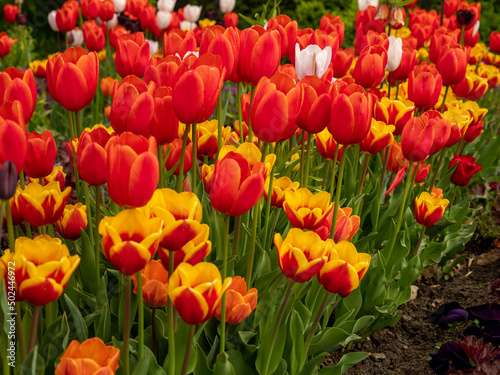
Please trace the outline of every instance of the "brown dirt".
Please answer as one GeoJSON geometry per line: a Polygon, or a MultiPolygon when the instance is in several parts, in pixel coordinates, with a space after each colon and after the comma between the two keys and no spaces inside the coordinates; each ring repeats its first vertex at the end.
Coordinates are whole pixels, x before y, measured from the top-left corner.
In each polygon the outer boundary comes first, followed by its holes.
{"type": "MultiPolygon", "coordinates": [[[[354,345],[351,351],[372,353],[369,357],[346,372],[347,375],[393,374],[401,375],[405,374],[418,375],[433,374],[428,364],[429,354],[436,349],[436,344],[445,342],[453,338],[452,333],[446,331],[431,323],[427,318],[432,312],[436,311],[441,304],[455,301],[461,304],[464,308],[484,303],[495,302],[496,297],[489,293],[491,284],[500,277],[500,259],[496,256],[500,248],[500,241],[494,242],[475,237],[467,245],[465,251],[466,259],[454,269],[455,276],[447,280],[440,279],[439,271],[437,267],[425,271],[423,275],[415,285],[419,288],[417,297],[404,305],[400,306],[401,318],[397,325],[393,327],[388,327],[376,332],[365,340],[354,345]],[[491,261],[482,253],[490,253],[491,261]]],[[[347,350],[335,352],[325,360],[325,365],[335,365],[347,350]]]]}

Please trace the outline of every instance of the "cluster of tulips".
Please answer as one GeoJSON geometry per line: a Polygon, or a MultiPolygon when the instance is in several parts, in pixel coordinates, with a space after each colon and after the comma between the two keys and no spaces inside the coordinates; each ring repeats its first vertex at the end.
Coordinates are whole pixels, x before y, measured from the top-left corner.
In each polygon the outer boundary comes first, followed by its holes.
{"type": "MultiPolygon", "coordinates": [[[[239,30],[234,0],[220,0],[223,21],[199,20],[202,8],[189,5],[174,12],[175,0],[159,0],[156,9],[145,0],[69,0],[47,17],[53,30],[65,34],[68,48],[21,70],[10,66],[0,74],[0,227],[6,223],[10,248],[0,259],[0,277],[9,291],[9,272],[14,271],[17,323],[18,364],[36,363],[48,335],[61,330],[70,312],[78,341],[64,341],[43,359],[58,374],[130,373],[134,365],[144,373],[233,372],[252,366],[260,373],[315,374],[325,355],[389,323],[396,307],[408,300],[409,287],[428,264],[439,263],[451,249],[434,241],[442,239],[433,231],[425,242],[426,229],[440,223],[462,231],[463,204],[452,205],[482,166],[467,152],[483,132],[494,146],[498,129],[485,128],[485,110],[477,102],[500,83],[500,32],[491,33],[489,48],[478,42],[481,4],[446,0],[442,14],[417,8],[408,11],[391,2],[373,6],[359,0],[354,48],[343,48],[344,24],[339,16],[324,15],[317,30],[303,29],[287,15],[270,16],[266,24],[239,30]],[[70,138],[65,148],[73,170],[56,166],[57,142],[50,130],[28,132],[39,95],[48,95],[67,112],[70,138]],[[235,87],[237,113],[230,114],[227,85],[235,87]],[[418,240],[405,244],[406,230],[421,224],[418,240]],[[80,125],[89,109],[101,123],[80,125]],[[109,292],[108,277],[124,285],[119,292],[109,292]],[[47,93],[37,94],[37,81],[46,80],[47,93]],[[31,322],[27,346],[22,332],[25,321],[31,322]],[[414,197],[414,220],[407,212],[414,197]]],[[[4,7],[5,21],[20,23],[19,7],[9,4],[4,7]]],[[[16,41],[0,33],[0,56],[7,56],[16,41]]]]}

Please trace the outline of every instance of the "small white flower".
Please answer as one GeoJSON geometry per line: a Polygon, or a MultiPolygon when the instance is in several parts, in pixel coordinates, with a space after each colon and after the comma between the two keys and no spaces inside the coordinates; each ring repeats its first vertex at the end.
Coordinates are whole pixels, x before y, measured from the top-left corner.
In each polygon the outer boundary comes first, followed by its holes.
{"type": "Polygon", "coordinates": [[[235,6],[235,0],[220,0],[219,4],[221,12],[225,14],[225,13],[229,13],[233,11],[235,6]]]}
{"type": "Polygon", "coordinates": [[[194,30],[197,26],[198,25],[194,22],[192,22],[185,20],[180,22],[180,29],[183,30],[194,30]]]}
{"type": "Polygon", "coordinates": [[[159,48],[159,43],[158,41],[154,41],[152,40],[146,39],[150,46],[150,55],[153,56],[156,54],[159,48]]]}
{"type": "Polygon", "coordinates": [[[310,45],[301,51],[298,43],[296,43],[295,52],[295,66],[298,79],[301,80],[306,76],[311,75],[315,75],[320,78],[326,73],[332,58],[332,49],[329,45],[322,50],[318,45],[310,45]]]}
{"type": "Polygon", "coordinates": [[[202,6],[188,5],[187,4],[184,8],[184,16],[187,21],[193,22],[197,22],[199,19],[201,14],[202,6]]]}
{"type": "Polygon", "coordinates": [[[57,11],[55,9],[48,14],[48,21],[50,26],[53,31],[59,31],[56,20],[56,15],[57,11]]]}
{"type": "Polygon", "coordinates": [[[125,10],[127,1],[125,0],[113,0],[115,8],[115,12],[117,13],[121,13],[125,10]]]}
{"type": "Polygon", "coordinates": [[[157,5],[158,12],[159,11],[169,12],[173,11],[176,3],[176,0],[158,0],[157,5]]]}
{"type": "Polygon", "coordinates": [[[390,44],[389,44],[387,64],[384,70],[391,72],[397,69],[401,62],[403,50],[402,52],[402,38],[396,38],[392,35],[388,37],[390,44]]]}
{"type": "Polygon", "coordinates": [[[108,29],[114,28],[114,27],[118,25],[118,17],[117,13],[115,13],[112,19],[106,22],[106,25],[108,29]]]}
{"type": "Polygon", "coordinates": [[[360,11],[363,11],[367,9],[369,7],[367,6],[372,6],[377,7],[379,2],[378,0],[358,0],[358,7],[360,11]]]}
{"type": "Polygon", "coordinates": [[[83,32],[81,29],[76,29],[72,30],[67,33],[68,37],[69,42],[70,40],[70,45],[74,47],[75,46],[80,46],[82,45],[84,41],[83,32]]]}
{"type": "Polygon", "coordinates": [[[156,15],[156,19],[158,27],[163,30],[164,29],[166,29],[170,24],[172,18],[172,14],[170,12],[164,11],[158,11],[156,15]]]}

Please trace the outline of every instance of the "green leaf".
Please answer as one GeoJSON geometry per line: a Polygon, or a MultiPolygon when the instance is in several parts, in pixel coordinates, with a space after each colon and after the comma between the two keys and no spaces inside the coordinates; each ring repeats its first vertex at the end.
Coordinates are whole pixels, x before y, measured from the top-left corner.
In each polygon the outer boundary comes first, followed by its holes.
{"type": "Polygon", "coordinates": [[[111,317],[110,310],[107,304],[105,304],[102,309],[100,313],[100,317],[99,322],[95,335],[100,338],[105,342],[108,342],[110,338],[111,334],[111,317]]]}
{"type": "Polygon", "coordinates": [[[329,351],[330,348],[334,347],[347,339],[351,334],[342,329],[335,327],[331,327],[313,337],[310,348],[309,347],[308,355],[318,354],[322,352],[329,351]]]}
{"type": "Polygon", "coordinates": [[[43,375],[45,372],[45,363],[42,357],[38,352],[38,347],[36,346],[27,357],[23,363],[21,369],[21,375],[43,375]]]}
{"type": "Polygon", "coordinates": [[[78,308],[68,296],[64,293],[64,299],[70,311],[71,315],[74,325],[78,341],[83,342],[88,338],[88,330],[85,322],[78,308]]]}
{"type": "Polygon", "coordinates": [[[81,259],[79,267],[82,275],[86,276],[82,278],[83,280],[84,288],[86,291],[97,292],[97,287],[94,275],[96,271],[94,261],[94,250],[92,246],[91,242],[86,232],[81,229],[81,238],[82,242],[81,253],[81,259]]]}
{"type": "Polygon", "coordinates": [[[53,370],[55,361],[65,350],[69,342],[69,338],[70,330],[66,313],[64,312],[62,316],[57,319],[47,330],[44,335],[40,347],[40,355],[46,359],[46,365],[48,370],[53,370]]]}
{"type": "Polygon", "coordinates": [[[217,356],[215,368],[214,373],[216,375],[235,375],[235,371],[233,366],[229,361],[229,357],[227,353],[223,352],[224,353],[221,353],[217,356]]]}
{"type": "Polygon", "coordinates": [[[321,371],[320,370],[320,375],[340,375],[344,373],[353,366],[367,358],[371,354],[360,352],[352,352],[344,355],[342,357],[337,364],[337,365],[329,367],[323,367],[321,371]]]}
{"type": "Polygon", "coordinates": [[[290,336],[292,341],[292,347],[291,352],[290,359],[291,375],[297,374],[301,367],[304,357],[304,326],[299,314],[296,310],[292,310],[290,318],[289,329],[290,336]]]}

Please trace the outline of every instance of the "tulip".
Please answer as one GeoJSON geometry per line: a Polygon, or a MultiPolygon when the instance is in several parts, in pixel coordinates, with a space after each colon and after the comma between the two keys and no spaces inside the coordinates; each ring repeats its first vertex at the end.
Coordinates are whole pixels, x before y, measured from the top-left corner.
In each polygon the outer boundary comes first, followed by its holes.
{"type": "Polygon", "coordinates": [[[476,22],[480,20],[481,7],[481,3],[474,3],[476,2],[471,3],[465,2],[461,1],[457,8],[457,20],[458,24],[464,26],[466,30],[472,28],[476,22]]]}
{"type": "MultiPolygon", "coordinates": [[[[271,199],[271,206],[278,208],[283,208],[283,204],[285,200],[285,191],[296,191],[299,187],[299,182],[290,180],[291,179],[286,176],[279,178],[274,178],[273,181],[271,199]]],[[[268,196],[269,185],[270,179],[266,179],[264,190],[264,195],[267,202],[268,196]]]]}
{"type": "Polygon", "coordinates": [[[387,64],[385,68],[386,71],[392,72],[398,68],[401,62],[403,53],[402,44],[402,38],[395,38],[392,34],[389,38],[390,44],[389,48],[387,52],[388,57],[387,64]]]}
{"type": "Polygon", "coordinates": [[[285,15],[278,15],[278,16],[270,18],[266,26],[266,30],[276,30],[280,33],[281,49],[281,56],[284,57],[293,54],[296,42],[298,27],[297,21],[293,21],[289,16],[285,15]]]}
{"type": "Polygon", "coordinates": [[[296,43],[295,48],[295,66],[298,79],[301,80],[306,76],[314,75],[321,79],[326,72],[332,59],[332,49],[329,45],[323,49],[316,45],[309,45],[301,51],[300,48],[299,43],[296,43]]]}
{"type": "Polygon", "coordinates": [[[201,56],[193,63],[191,58],[184,61],[179,68],[172,94],[174,111],[177,117],[182,123],[187,124],[200,123],[208,120],[215,108],[221,90],[225,72],[221,65],[221,58],[212,54],[206,54],[201,56]]]}
{"type": "MultiPolygon", "coordinates": [[[[107,22],[111,21],[114,17],[115,16],[113,0],[105,0],[101,2],[100,6],[101,4],[99,15],[99,19],[100,17],[101,21],[107,22]]],[[[108,28],[110,27],[107,24],[108,28]]]]}
{"type": "MultiPolygon", "coordinates": [[[[282,141],[290,138],[297,128],[295,123],[299,115],[303,99],[303,86],[295,84],[293,78],[283,73],[277,73],[270,79],[266,78],[262,78],[259,82],[255,90],[254,97],[251,109],[251,118],[252,130],[259,139],[265,142],[271,142],[282,141]]],[[[248,124],[248,111],[244,111],[244,118],[248,124]]]]}
{"type": "Polygon", "coordinates": [[[315,76],[307,76],[302,80],[302,84],[304,91],[304,100],[298,117],[296,121],[297,126],[311,134],[315,134],[320,132],[325,129],[330,120],[330,111],[332,100],[330,91],[331,85],[315,76]]]}
{"type": "Polygon", "coordinates": [[[146,204],[152,196],[159,180],[159,166],[156,154],[156,141],[152,136],[148,139],[135,135],[126,131],[119,136],[111,138],[106,145],[105,150],[108,156],[108,164],[107,162],[108,176],[107,187],[111,199],[121,206],[132,207],[140,207],[146,204]]]}
{"type": "Polygon", "coordinates": [[[391,72],[391,79],[395,81],[406,81],[413,70],[417,62],[417,54],[415,50],[407,48],[408,47],[403,47],[401,61],[398,68],[391,72]]]}
{"type": "Polygon", "coordinates": [[[396,30],[401,28],[405,25],[406,13],[406,12],[399,7],[398,6],[395,6],[391,7],[389,18],[389,22],[392,28],[396,30]]]}
{"type": "Polygon", "coordinates": [[[289,231],[284,241],[280,233],[275,233],[274,240],[278,255],[278,263],[281,270],[286,277],[295,282],[300,283],[308,281],[318,273],[326,262],[327,248],[327,243],[320,238],[315,232],[305,232],[301,229],[293,228],[289,231]]]}
{"type": "Polygon", "coordinates": [[[25,127],[11,120],[5,119],[0,116],[0,167],[7,161],[11,161],[14,163],[17,174],[20,174],[24,166],[27,152],[27,137],[25,127]]]}
{"type": "Polygon", "coordinates": [[[237,71],[239,56],[239,50],[240,40],[238,32],[233,28],[223,29],[221,26],[215,25],[207,28],[204,32],[202,37],[199,51],[200,55],[208,53],[214,54],[221,57],[222,67],[225,68],[225,80],[240,81],[237,77],[237,71]]]}
{"type": "Polygon", "coordinates": [[[362,51],[367,47],[372,46],[379,46],[383,47],[387,51],[390,45],[390,42],[386,33],[379,33],[372,30],[369,30],[367,34],[363,34],[361,39],[358,34],[355,43],[355,51],[357,55],[361,55],[362,51]]]}
{"type": "Polygon", "coordinates": [[[115,9],[115,13],[122,13],[125,9],[127,4],[127,0],[113,0],[114,2],[115,9]]]}
{"type": "Polygon", "coordinates": [[[158,0],[157,5],[157,9],[160,11],[170,12],[174,10],[176,2],[176,0],[158,0]]]}
{"type": "Polygon", "coordinates": [[[146,4],[146,6],[141,9],[138,17],[140,22],[141,30],[145,30],[149,28],[154,24],[156,17],[156,10],[154,6],[150,4],[146,4]]]}
{"type": "Polygon", "coordinates": [[[114,217],[106,217],[102,219],[99,225],[99,233],[102,237],[102,244],[105,257],[109,261],[124,275],[131,275],[143,269],[153,257],[157,249],[161,236],[162,219],[157,217],[149,218],[143,213],[137,209],[128,209],[122,211],[114,217]]]}
{"type": "MultiPolygon", "coordinates": [[[[159,260],[151,260],[141,272],[142,284],[142,290],[143,298],[149,305],[153,309],[162,307],[167,305],[168,297],[167,289],[168,283],[168,272],[159,260]]],[[[132,280],[134,283],[134,293],[138,294],[137,281],[137,275],[133,273],[132,280]]]]}
{"type": "MultiPolygon", "coordinates": [[[[247,290],[247,285],[244,278],[237,276],[232,278],[231,283],[226,291],[226,302],[225,309],[226,313],[225,316],[227,324],[235,325],[240,323],[250,315],[257,305],[258,290],[254,288],[247,290]]],[[[219,320],[221,320],[222,310],[221,302],[219,303],[213,315],[219,320]]]]}
{"type": "Polygon", "coordinates": [[[433,196],[427,192],[422,192],[419,197],[415,198],[415,218],[417,222],[425,227],[429,227],[435,225],[443,215],[447,206],[448,206],[449,201],[436,196],[433,196]]]}
{"type": "Polygon", "coordinates": [[[167,29],[170,24],[172,20],[172,15],[170,12],[164,11],[159,10],[156,14],[156,22],[159,28],[162,30],[167,29]]]}
{"type": "Polygon", "coordinates": [[[234,27],[236,28],[238,24],[238,18],[239,20],[238,14],[234,12],[230,12],[223,15],[223,22],[225,23],[226,27],[234,27]]]}
{"type": "Polygon", "coordinates": [[[372,155],[377,153],[381,151],[391,144],[394,140],[393,133],[396,127],[392,125],[388,125],[383,122],[372,119],[372,123],[368,135],[359,143],[360,150],[364,152],[372,155]]]}
{"type": "Polygon", "coordinates": [[[31,118],[35,110],[37,95],[37,87],[31,68],[23,71],[13,67],[9,67],[0,74],[0,105],[1,115],[7,119],[14,120],[22,125],[26,124],[31,118]],[[12,114],[7,116],[8,111],[12,114]]]}
{"type": "Polygon", "coordinates": [[[379,5],[378,6],[377,10],[375,14],[375,19],[379,19],[384,22],[387,22],[389,18],[390,10],[388,5],[384,3],[383,3],[379,5]]]}
{"type": "Polygon", "coordinates": [[[114,92],[110,116],[110,123],[114,130],[119,134],[126,132],[133,132],[134,134],[147,136],[149,131],[149,127],[154,114],[155,105],[153,95],[155,86],[152,82],[148,85],[142,80],[136,76],[128,76],[117,86],[114,92]]]}
{"type": "Polygon", "coordinates": [[[443,82],[441,76],[435,68],[422,68],[418,65],[410,74],[408,80],[408,99],[415,103],[415,107],[420,108],[433,108],[438,102],[443,82]]]}
{"type": "Polygon", "coordinates": [[[342,45],[344,39],[345,25],[341,20],[340,15],[333,16],[333,14],[326,14],[321,18],[320,23],[319,29],[324,31],[329,34],[334,31],[338,36],[339,38],[339,45],[342,45]]]}
{"type": "Polygon", "coordinates": [[[48,13],[48,22],[52,30],[58,32],[59,30],[57,24],[56,18],[57,10],[53,10],[48,13]]]}
{"type": "Polygon", "coordinates": [[[451,177],[450,176],[450,181],[456,185],[461,186],[465,186],[469,184],[472,177],[477,172],[482,169],[482,165],[476,164],[476,160],[474,157],[467,155],[460,155],[456,154],[451,160],[449,164],[448,169],[449,169],[456,164],[457,166],[451,177]]]}
{"type": "Polygon", "coordinates": [[[96,337],[85,340],[81,345],[77,340],[73,340],[68,346],[63,354],[60,358],[60,361],[55,370],[55,375],[72,375],[95,374],[114,374],[119,365],[120,350],[111,345],[107,346],[99,337],[96,337]]]}
{"type": "Polygon", "coordinates": [[[89,51],[100,51],[104,48],[105,42],[105,36],[102,28],[97,25],[94,21],[85,21],[82,26],[82,30],[85,43],[86,46],[89,51]]]}
{"type": "MultiPolygon", "coordinates": [[[[175,165],[174,175],[179,176],[180,168],[180,160],[182,149],[182,139],[176,139],[169,144],[164,146],[163,151],[164,155],[168,154],[165,164],[167,171],[171,171],[175,165]]],[[[192,152],[193,143],[188,143],[185,150],[184,157],[183,175],[190,171],[193,165],[192,152]]]]}
{"type": "Polygon", "coordinates": [[[183,57],[190,51],[195,52],[197,49],[197,43],[193,31],[185,31],[176,29],[169,32],[164,40],[164,51],[165,55],[173,55],[178,54],[183,57]]]}
{"type": "Polygon", "coordinates": [[[87,207],[78,202],[76,205],[66,205],[62,215],[56,223],[57,230],[63,238],[74,241],[80,238],[81,234],[81,230],[85,231],[87,224],[87,207]]]}
{"type": "Polygon", "coordinates": [[[463,80],[459,84],[452,86],[453,93],[460,98],[464,98],[470,101],[475,101],[481,98],[485,94],[489,87],[487,79],[479,76],[473,71],[468,71],[463,80]]]}
{"type": "Polygon", "coordinates": [[[0,57],[4,57],[8,55],[10,53],[12,45],[13,45],[19,40],[10,38],[8,34],[5,32],[1,32],[0,35],[0,57]]]}
{"type": "Polygon", "coordinates": [[[442,79],[442,84],[445,86],[451,86],[459,83],[464,79],[467,66],[467,55],[463,47],[458,44],[453,44],[449,45],[445,45],[439,54],[436,64],[436,68],[441,75],[442,79]]]}
{"type": "Polygon", "coordinates": [[[187,5],[183,8],[184,10],[184,16],[187,21],[192,22],[197,22],[199,19],[201,14],[202,6],[188,5],[187,5]]]}
{"type": "MultiPolygon", "coordinates": [[[[203,156],[212,156],[218,152],[218,120],[211,120],[198,124],[197,129],[197,148],[198,155],[203,156]]],[[[230,137],[231,129],[230,127],[224,127],[222,135],[222,146],[224,146],[230,137]]]]}
{"type": "MultiPolygon", "coordinates": [[[[496,66],[490,65],[480,65],[477,73],[480,76],[487,79],[489,88],[493,88],[497,87],[500,82],[500,74],[499,70],[496,66]]],[[[487,54],[490,55],[494,55],[491,53],[487,54]]],[[[500,64],[500,57],[498,60],[500,64]]]]}
{"type": "Polygon", "coordinates": [[[373,112],[373,103],[371,95],[366,94],[362,87],[355,85],[348,85],[344,91],[334,98],[331,109],[331,114],[330,121],[328,125],[328,129],[336,142],[343,145],[356,144],[365,138],[369,131],[371,124],[371,120],[373,112]]]}
{"type": "Polygon", "coordinates": [[[445,117],[444,119],[439,112],[432,110],[424,112],[420,117],[425,118],[425,121],[429,123],[433,130],[433,137],[434,141],[430,151],[429,150],[429,155],[433,155],[440,151],[443,147],[444,148],[450,136],[451,130],[451,126],[449,121],[445,117]]]}
{"type": "Polygon", "coordinates": [[[346,241],[342,241],[334,245],[330,250],[327,261],[318,274],[318,280],[328,293],[337,293],[343,298],[349,296],[352,291],[358,287],[361,280],[367,271],[371,260],[370,254],[358,253],[354,245],[346,241]]]}
{"type": "MultiPolygon", "coordinates": [[[[379,18],[375,20],[375,16],[377,8],[374,6],[370,5],[364,10],[360,11],[356,14],[355,25],[356,30],[359,30],[363,35],[367,34],[370,29],[379,33],[383,32],[386,25],[386,22],[379,18]]],[[[375,1],[373,0],[367,0],[370,1],[375,1]]]]}
{"type": "Polygon", "coordinates": [[[84,41],[83,31],[78,28],[76,28],[66,33],[67,37],[70,46],[74,47],[78,46],[80,47],[83,45],[84,41]]]}
{"type": "Polygon", "coordinates": [[[113,48],[117,49],[118,45],[118,39],[121,35],[128,34],[129,34],[129,32],[125,27],[121,25],[118,25],[109,30],[109,39],[110,43],[113,48]]]}
{"type": "Polygon", "coordinates": [[[133,34],[124,34],[118,37],[116,51],[116,56],[115,61],[117,73],[123,78],[129,75],[135,75],[142,78],[149,61],[150,55],[150,46],[145,40],[144,34],[140,32],[133,34]]]}
{"type": "Polygon", "coordinates": [[[78,3],[76,3],[77,9],[75,13],[75,8],[70,4],[74,2],[72,1],[63,4],[62,8],[57,10],[55,18],[58,31],[65,33],[70,31],[75,28],[79,12],[78,9],[78,3]]]}
{"type": "Polygon", "coordinates": [[[115,83],[118,83],[118,80],[110,76],[107,77],[103,78],[102,78],[99,85],[101,91],[105,96],[112,97],[115,85],[115,83]]]}
{"type": "Polygon", "coordinates": [[[81,110],[89,105],[93,100],[97,87],[97,82],[99,74],[99,64],[97,55],[94,51],[89,53],[80,47],[68,48],[64,53],[62,53],[47,62],[47,82],[49,92],[53,99],[63,106],[66,110],[76,112],[81,110]]]}
{"type": "Polygon", "coordinates": [[[26,301],[36,306],[42,306],[58,299],[63,292],[72,274],[78,266],[81,258],[77,255],[71,256],[66,246],[57,238],[52,238],[47,235],[40,235],[32,239],[21,237],[15,241],[15,252],[7,249],[0,261],[0,279],[4,279],[6,285],[11,268],[14,268],[15,278],[15,295],[16,301],[26,301]]]}
{"type": "Polygon", "coordinates": [[[495,53],[500,54],[500,31],[496,31],[496,30],[492,32],[489,37],[489,47],[491,51],[495,53]]]}
{"type": "Polygon", "coordinates": [[[406,101],[392,100],[385,97],[375,103],[374,116],[375,120],[384,122],[386,124],[395,126],[393,133],[396,136],[401,134],[406,124],[413,114],[415,108],[410,101],[406,101]]]}
{"type": "MultiPolygon", "coordinates": [[[[360,223],[360,217],[356,215],[352,215],[352,208],[348,207],[338,208],[338,214],[335,227],[335,231],[333,239],[335,243],[339,243],[341,241],[348,241],[353,238],[359,229],[360,223]]],[[[316,233],[325,241],[330,238],[333,216],[333,209],[327,216],[322,226],[313,231],[316,233]]]]}
{"type": "Polygon", "coordinates": [[[150,125],[144,135],[153,135],[157,141],[158,145],[164,145],[174,141],[178,135],[179,121],[177,118],[173,109],[172,90],[170,87],[158,87],[154,92],[154,110],[150,125]]]}
{"type": "Polygon", "coordinates": [[[381,46],[367,46],[361,53],[355,65],[352,75],[357,84],[361,85],[366,89],[374,88],[380,84],[384,77],[385,71],[388,61],[388,57],[387,50],[381,46]]]}
{"type": "Polygon", "coordinates": [[[354,57],[354,50],[350,48],[347,48],[343,50],[339,48],[335,56],[332,60],[333,76],[338,79],[345,76],[349,70],[352,64],[354,57]]]}
{"type": "Polygon", "coordinates": [[[203,323],[212,317],[223,295],[230,283],[231,279],[222,280],[219,271],[215,265],[203,262],[193,266],[187,263],[180,264],[171,276],[169,280],[168,289],[168,294],[180,316],[187,324],[194,325],[203,323]]]}
{"type": "Polygon", "coordinates": [[[82,14],[85,19],[89,19],[94,20],[99,16],[101,8],[101,1],[99,0],[80,0],[82,14]]]}
{"type": "MultiPolygon", "coordinates": [[[[262,158],[262,154],[258,147],[253,143],[244,142],[237,147],[232,146],[228,145],[223,146],[220,151],[218,156],[218,160],[222,160],[229,152],[234,152],[239,154],[243,156],[247,161],[251,169],[252,169],[261,162],[262,158]]],[[[268,176],[270,173],[273,165],[276,160],[276,155],[271,153],[265,156],[264,162],[265,176],[268,176]]]]}
{"type": "Polygon", "coordinates": [[[219,7],[222,13],[224,13],[224,14],[232,12],[235,6],[235,0],[220,0],[219,3],[219,7]]]}
{"type": "Polygon", "coordinates": [[[29,63],[30,68],[33,72],[34,76],[38,78],[46,78],[46,68],[48,60],[44,59],[45,60],[35,60],[29,63]]]}
{"type": "MultiPolygon", "coordinates": [[[[46,185],[51,182],[55,181],[55,182],[59,183],[60,189],[62,191],[64,190],[65,186],[66,175],[63,171],[63,166],[56,166],[58,167],[53,167],[53,168],[50,174],[42,178],[43,185],[46,185]]],[[[39,184],[41,179],[37,178],[33,178],[29,178],[30,183],[35,183],[39,184]]]]}
{"type": "MultiPolygon", "coordinates": [[[[334,160],[335,156],[335,151],[337,144],[334,139],[332,135],[326,127],[322,132],[315,134],[315,137],[319,154],[325,159],[330,160],[334,160]]],[[[345,146],[340,145],[338,151],[337,159],[340,160],[344,147],[345,146]]]]}
{"type": "Polygon", "coordinates": [[[157,87],[164,86],[168,87],[173,88],[175,81],[175,77],[179,69],[181,62],[180,58],[170,55],[160,60],[155,60],[153,57],[150,61],[150,65],[146,69],[144,77],[144,82],[149,85],[150,82],[154,82],[157,87]]]}
{"type": "Polygon", "coordinates": [[[235,152],[229,152],[220,160],[216,161],[215,168],[210,181],[210,200],[214,209],[222,213],[233,216],[238,216],[243,214],[251,209],[255,205],[262,195],[264,186],[265,174],[265,168],[264,163],[257,163],[251,167],[248,161],[241,155],[235,152]]]}
{"type": "Polygon", "coordinates": [[[465,133],[472,120],[470,114],[466,109],[452,107],[443,113],[443,118],[449,120],[451,127],[451,131],[450,136],[447,143],[446,143],[445,147],[450,147],[454,145],[459,142],[462,137],[465,133]]]}
{"type": "MultiPolygon", "coordinates": [[[[18,182],[13,196],[9,199],[9,203],[13,225],[20,225],[24,220],[20,214],[18,208],[18,203],[17,205],[19,195],[22,190],[20,185],[18,182]]],[[[5,198],[11,193],[10,188],[11,187],[5,186],[9,184],[4,182],[5,184],[2,189],[4,189],[1,193],[5,198]]],[[[0,169],[4,171],[7,170],[7,173],[12,173],[13,168],[9,171],[7,167],[2,166],[0,169]]],[[[7,214],[4,210],[4,226],[7,227],[7,214]]],[[[2,203],[1,195],[0,194],[0,206],[2,203]]],[[[15,181],[17,181],[17,173],[16,175],[15,181]]],[[[9,164],[5,163],[3,164],[7,166],[9,164]]]]}
{"type": "Polygon", "coordinates": [[[429,155],[434,143],[434,131],[432,126],[430,125],[427,117],[423,116],[419,117],[412,117],[407,123],[402,133],[401,140],[401,147],[404,157],[411,162],[420,162],[425,160],[429,155]]]}
{"type": "Polygon", "coordinates": [[[5,4],[3,10],[4,18],[6,22],[11,23],[16,23],[16,15],[19,14],[19,9],[17,5],[11,4],[5,4]]]}
{"type": "Polygon", "coordinates": [[[240,52],[237,71],[239,79],[243,82],[256,86],[259,81],[262,77],[270,78],[276,71],[280,64],[281,50],[279,35],[279,31],[273,30],[265,31],[261,26],[254,26],[244,30],[240,34],[240,52]]]}
{"type": "Polygon", "coordinates": [[[329,203],[330,199],[330,194],[324,191],[314,194],[306,188],[301,188],[295,191],[290,190],[285,192],[285,200],[283,204],[284,211],[289,219],[292,226],[296,228],[311,230],[315,230],[321,226],[330,212],[333,208],[333,204],[329,203]]]}
{"type": "Polygon", "coordinates": [[[17,171],[13,162],[9,160],[3,163],[0,169],[0,200],[9,200],[15,195],[17,186],[17,171]]]}
{"type": "Polygon", "coordinates": [[[46,130],[41,134],[35,132],[27,133],[27,152],[24,166],[24,170],[27,175],[32,178],[41,178],[49,175],[52,171],[56,156],[57,150],[55,142],[51,131],[46,130]]]}

